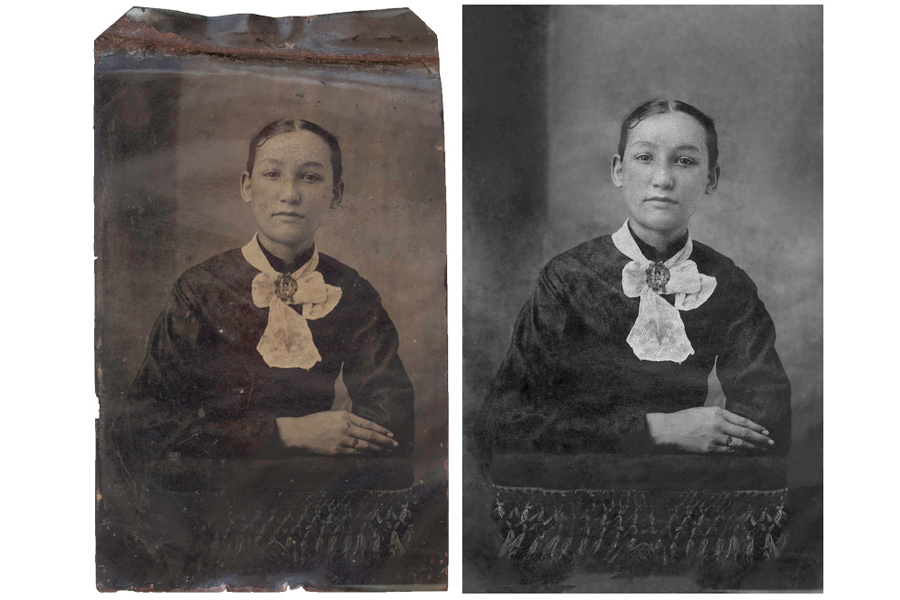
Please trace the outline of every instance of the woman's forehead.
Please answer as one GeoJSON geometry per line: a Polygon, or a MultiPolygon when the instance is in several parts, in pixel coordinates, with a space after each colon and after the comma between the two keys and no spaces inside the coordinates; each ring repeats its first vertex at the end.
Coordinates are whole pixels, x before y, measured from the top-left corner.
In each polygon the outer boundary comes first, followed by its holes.
{"type": "Polygon", "coordinates": [[[636,145],[675,147],[688,147],[692,146],[698,149],[706,149],[706,133],[701,123],[692,116],[679,112],[672,112],[651,116],[642,120],[630,131],[627,142],[629,146],[636,145]]]}
{"type": "Polygon", "coordinates": [[[330,165],[330,148],[323,138],[315,133],[305,130],[280,133],[265,141],[257,150],[257,163],[266,160],[312,162],[319,162],[330,165]]]}

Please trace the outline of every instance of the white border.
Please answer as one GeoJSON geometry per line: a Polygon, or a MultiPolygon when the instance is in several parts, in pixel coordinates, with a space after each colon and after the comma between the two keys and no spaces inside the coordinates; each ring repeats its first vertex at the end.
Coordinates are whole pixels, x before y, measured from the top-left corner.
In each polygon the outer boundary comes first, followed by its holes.
{"type": "MultiPolygon", "coordinates": [[[[93,390],[92,154],[93,39],[132,6],[126,2],[97,2],[44,4],[16,3],[4,8],[4,147],[6,255],[3,259],[4,368],[5,396],[2,433],[5,508],[3,593],[9,597],[94,598],[93,517],[94,399],[93,390]]],[[[825,2],[825,151],[826,317],[825,348],[826,478],[825,594],[881,597],[892,588],[896,557],[896,469],[898,340],[897,247],[900,195],[895,159],[900,148],[896,102],[898,9],[892,3],[865,0],[849,3],[825,2]]],[[[438,34],[443,84],[446,144],[450,369],[450,594],[455,597],[461,592],[461,300],[462,296],[461,121],[461,6],[453,2],[408,2],[409,6],[438,34]]],[[[383,8],[404,4],[369,1],[316,3],[260,0],[172,0],[156,6],[209,15],[249,12],[271,16],[383,8]]]]}

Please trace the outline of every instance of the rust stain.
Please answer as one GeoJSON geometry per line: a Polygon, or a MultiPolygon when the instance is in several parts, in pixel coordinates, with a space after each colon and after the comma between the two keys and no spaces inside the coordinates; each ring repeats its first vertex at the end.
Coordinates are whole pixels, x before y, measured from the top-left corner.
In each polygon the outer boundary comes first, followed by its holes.
{"type": "MultiPolygon", "coordinates": [[[[346,592],[359,591],[358,586],[349,585],[326,588],[318,588],[311,585],[303,585],[297,584],[292,587],[286,580],[281,586],[272,588],[264,587],[257,587],[224,583],[204,587],[200,586],[191,588],[166,590],[162,591],[177,593],[218,592],[284,592],[303,588],[306,592],[346,592]]],[[[148,586],[130,586],[121,589],[122,591],[143,592],[161,591],[156,590],[153,583],[148,586]]],[[[107,585],[110,581],[100,582],[96,586],[99,592],[116,592],[121,590],[107,585]]]]}
{"type": "Polygon", "coordinates": [[[288,61],[312,62],[333,64],[390,65],[402,65],[419,64],[433,71],[438,71],[439,60],[437,55],[420,55],[397,53],[386,54],[374,53],[318,52],[298,48],[270,46],[266,48],[228,47],[195,41],[174,33],[164,33],[143,22],[133,21],[124,15],[95,40],[94,49],[95,60],[120,52],[145,53],[163,56],[179,56],[206,55],[239,60],[288,61]]]}

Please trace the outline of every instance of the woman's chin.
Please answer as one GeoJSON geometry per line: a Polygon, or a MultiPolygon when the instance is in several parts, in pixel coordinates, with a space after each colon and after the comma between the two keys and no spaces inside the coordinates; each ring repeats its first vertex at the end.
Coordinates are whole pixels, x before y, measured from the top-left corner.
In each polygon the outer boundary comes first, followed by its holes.
{"type": "Polygon", "coordinates": [[[638,228],[642,228],[664,236],[679,235],[685,231],[687,227],[687,220],[671,218],[671,215],[653,215],[648,218],[645,217],[639,218],[632,216],[632,226],[634,229],[637,222],[638,228]]]}
{"type": "Polygon", "coordinates": [[[314,233],[310,234],[303,232],[295,232],[263,232],[264,239],[286,247],[304,249],[313,243],[315,237],[314,233]]]}

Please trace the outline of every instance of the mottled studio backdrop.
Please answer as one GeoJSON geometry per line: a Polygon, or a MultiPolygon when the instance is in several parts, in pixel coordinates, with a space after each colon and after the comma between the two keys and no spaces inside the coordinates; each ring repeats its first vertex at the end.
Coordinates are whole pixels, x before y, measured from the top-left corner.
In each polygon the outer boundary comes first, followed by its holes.
{"type": "Polygon", "coordinates": [[[691,223],[692,236],[730,257],[751,275],[779,333],[776,346],[793,385],[793,447],[789,456],[791,486],[822,484],[822,122],[822,7],[707,6],[685,7],[467,7],[464,13],[464,409],[469,426],[507,349],[515,318],[531,291],[540,269],[550,258],[590,238],[614,232],[628,216],[620,192],[610,181],[609,162],[615,153],[621,121],[637,104],[654,97],[681,99],[709,113],[717,122],[722,175],[717,193],[706,198],[691,223]]]}
{"type": "MultiPolygon", "coordinates": [[[[416,51],[434,52],[434,37],[411,12],[382,12],[385,32],[412,31],[408,40],[392,39],[374,27],[364,28],[352,39],[354,22],[343,15],[281,21],[278,30],[267,31],[276,21],[249,16],[190,21],[190,15],[178,15],[163,24],[185,37],[223,45],[273,47],[293,41],[322,40],[331,26],[338,48],[315,47],[316,52],[352,52],[348,45],[360,39],[359,48],[380,48],[386,55],[406,53],[406,64],[332,66],[316,60],[301,65],[277,60],[224,60],[211,55],[170,57],[147,55],[143,60],[117,64],[115,57],[106,57],[97,69],[96,129],[97,143],[98,364],[101,399],[114,402],[125,394],[144,356],[149,333],[175,280],[184,270],[219,253],[246,244],[257,230],[249,206],[242,201],[239,186],[251,136],[266,123],[283,116],[307,119],[325,127],[339,138],[342,147],[345,189],[343,206],[317,235],[318,249],[353,267],[376,288],[400,335],[400,354],[415,389],[416,439],[414,462],[416,479],[446,480],[447,382],[445,203],[441,90],[437,70],[415,60],[416,51]],[[321,27],[324,31],[307,33],[304,28],[321,27]]],[[[338,403],[349,401],[339,379],[338,403]]]]}

